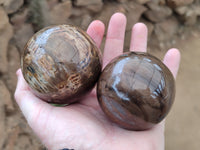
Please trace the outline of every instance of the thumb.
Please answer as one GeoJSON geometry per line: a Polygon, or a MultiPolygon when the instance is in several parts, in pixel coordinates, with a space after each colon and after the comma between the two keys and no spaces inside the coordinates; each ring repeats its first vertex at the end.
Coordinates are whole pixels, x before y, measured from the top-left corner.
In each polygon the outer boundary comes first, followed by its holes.
{"type": "Polygon", "coordinates": [[[16,86],[15,96],[14,94],[17,103],[19,106],[23,114],[28,122],[30,126],[34,126],[35,123],[38,118],[46,114],[45,112],[51,111],[50,110],[52,106],[41,100],[32,93],[28,85],[24,79],[20,68],[16,73],[18,78],[17,87],[16,86]]]}

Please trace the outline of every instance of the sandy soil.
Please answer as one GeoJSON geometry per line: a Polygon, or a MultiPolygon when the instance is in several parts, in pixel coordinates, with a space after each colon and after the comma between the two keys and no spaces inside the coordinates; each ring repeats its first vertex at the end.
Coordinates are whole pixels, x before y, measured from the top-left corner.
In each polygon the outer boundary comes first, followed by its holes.
{"type": "MultiPolygon", "coordinates": [[[[175,47],[179,48],[181,52],[181,60],[180,69],[177,77],[176,84],[176,98],[173,106],[171,111],[168,116],[166,122],[166,129],[165,133],[166,137],[166,150],[199,150],[200,144],[199,139],[200,141],[200,116],[199,118],[200,112],[200,78],[199,80],[200,72],[200,33],[195,31],[189,38],[183,40],[179,39],[176,44],[175,47]]],[[[163,52],[162,52],[155,51],[157,52],[151,52],[160,57],[164,56],[163,52]]]]}
{"type": "Polygon", "coordinates": [[[199,129],[200,121],[199,117],[200,113],[200,78],[199,80],[200,72],[200,34],[195,32],[195,35],[187,40],[183,40],[178,42],[177,46],[181,51],[182,55],[182,59],[179,73],[177,79],[177,89],[176,100],[173,107],[172,111],[169,115],[166,125],[166,150],[180,149],[181,150],[199,150],[200,144],[199,139],[200,141],[200,127],[199,129]]]}

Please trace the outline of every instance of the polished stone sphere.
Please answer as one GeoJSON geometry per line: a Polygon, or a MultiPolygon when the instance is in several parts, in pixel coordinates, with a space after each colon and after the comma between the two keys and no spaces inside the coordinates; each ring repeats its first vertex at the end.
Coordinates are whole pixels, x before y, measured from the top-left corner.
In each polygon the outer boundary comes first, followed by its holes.
{"type": "Polygon", "coordinates": [[[84,31],[77,27],[69,25],[59,25],[57,26],[53,26],[47,27],[36,33],[28,42],[25,47],[21,57],[21,66],[24,78],[32,90],[35,95],[46,101],[50,103],[61,104],[67,104],[72,103],[76,101],[80,98],[85,95],[92,90],[100,75],[102,66],[102,61],[101,54],[99,49],[91,38],[84,31]]]}
{"type": "Polygon", "coordinates": [[[175,94],[175,83],[174,78],[172,74],[168,68],[157,58],[147,53],[131,52],[127,52],[114,59],[106,66],[101,75],[97,85],[97,90],[98,100],[100,105],[102,109],[109,119],[125,129],[134,130],[143,130],[148,129],[152,127],[156,124],[163,120],[168,113],[173,103],[175,94]]]}

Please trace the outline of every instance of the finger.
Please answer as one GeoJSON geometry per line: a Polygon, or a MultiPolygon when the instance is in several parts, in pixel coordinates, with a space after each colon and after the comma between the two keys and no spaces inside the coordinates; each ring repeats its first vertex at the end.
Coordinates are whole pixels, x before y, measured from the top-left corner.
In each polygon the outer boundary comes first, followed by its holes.
{"type": "Polygon", "coordinates": [[[104,24],[100,21],[98,20],[96,20],[92,22],[89,26],[87,30],[87,32],[93,40],[94,40],[98,47],[100,47],[103,37],[105,29],[105,28],[104,24]]]}
{"type": "Polygon", "coordinates": [[[45,111],[51,110],[50,109],[50,105],[44,102],[35,96],[30,90],[30,89],[24,79],[22,74],[21,69],[17,71],[18,80],[16,89],[15,93],[15,97],[16,101],[25,117],[29,124],[32,126],[32,125],[39,116],[39,114],[41,114],[45,115],[45,113],[41,113],[41,108],[45,111]]]}
{"type": "Polygon", "coordinates": [[[180,53],[178,49],[173,48],[169,50],[167,50],[169,51],[165,54],[164,59],[163,61],[165,65],[169,68],[172,73],[175,79],[179,68],[180,60],[180,53]]]}
{"type": "Polygon", "coordinates": [[[147,51],[147,42],[148,30],[145,24],[141,23],[138,23],[134,25],[132,29],[131,40],[130,47],[130,51],[134,51],[145,52],[147,51]]]}
{"type": "Polygon", "coordinates": [[[124,39],[126,24],[126,18],[124,14],[120,13],[115,13],[111,18],[109,24],[107,34],[105,45],[104,52],[103,62],[103,66],[106,66],[107,63],[115,57],[119,55],[123,52],[124,39]]]}

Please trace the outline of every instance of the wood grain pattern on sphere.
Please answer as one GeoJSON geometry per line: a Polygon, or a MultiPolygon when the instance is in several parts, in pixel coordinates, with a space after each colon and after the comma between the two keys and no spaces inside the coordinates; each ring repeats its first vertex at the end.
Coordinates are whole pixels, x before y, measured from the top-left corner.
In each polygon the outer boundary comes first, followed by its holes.
{"type": "Polygon", "coordinates": [[[35,94],[41,98],[49,102],[54,103],[62,104],[71,103],[77,100],[81,96],[90,91],[94,86],[98,79],[101,72],[102,61],[100,51],[96,45],[90,37],[83,31],[79,28],[73,26],[67,25],[59,25],[45,28],[34,35],[29,41],[24,49],[24,52],[21,58],[21,65],[23,74],[25,79],[35,94]]]}
{"type": "Polygon", "coordinates": [[[98,98],[100,105],[105,113],[111,120],[119,125],[124,128],[132,130],[144,130],[150,128],[161,121],[166,116],[169,111],[174,100],[175,92],[175,84],[173,76],[169,69],[158,59],[151,55],[146,53],[142,53],[128,52],[116,58],[110,63],[106,66],[102,73],[98,82],[97,88],[97,92],[98,98]]]}

